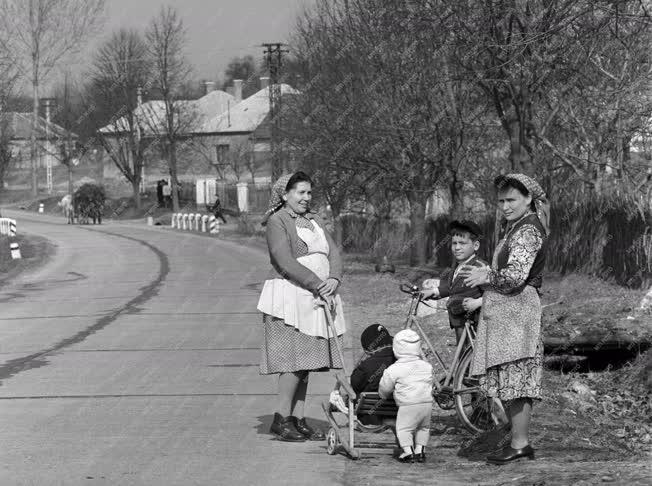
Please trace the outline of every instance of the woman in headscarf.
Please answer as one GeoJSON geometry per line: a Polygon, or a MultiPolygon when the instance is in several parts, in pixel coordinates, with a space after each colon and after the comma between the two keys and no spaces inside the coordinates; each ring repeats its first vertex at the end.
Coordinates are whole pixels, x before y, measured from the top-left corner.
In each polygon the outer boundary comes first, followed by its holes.
{"type": "Polygon", "coordinates": [[[312,182],[309,176],[302,172],[279,177],[273,187],[269,208],[263,220],[272,267],[271,272],[264,284],[257,308],[263,313],[264,337],[260,367],[260,374],[279,374],[278,390],[279,401],[270,432],[285,441],[322,440],[325,434],[305,423],[304,409],[310,371],[324,371],[343,368],[336,347],[335,338],[342,343],[345,326],[341,300],[337,292],[342,276],[342,263],[338,249],[322,222],[310,209],[312,182]],[[334,321],[337,337],[329,330],[324,307],[318,303],[325,300],[335,308],[334,321]]]}
{"type": "Polygon", "coordinates": [[[541,332],[541,307],[539,295],[544,267],[549,229],[549,207],[545,193],[537,182],[524,174],[509,174],[495,178],[498,200],[498,213],[504,218],[491,267],[474,268],[464,272],[467,285],[485,287],[470,374],[480,377],[480,386],[489,396],[494,397],[509,405],[508,410],[512,433],[511,442],[501,450],[487,457],[488,463],[505,464],[524,457],[534,459],[534,451],[529,443],[528,434],[533,400],[541,400],[541,386],[543,346],[541,332]]]}

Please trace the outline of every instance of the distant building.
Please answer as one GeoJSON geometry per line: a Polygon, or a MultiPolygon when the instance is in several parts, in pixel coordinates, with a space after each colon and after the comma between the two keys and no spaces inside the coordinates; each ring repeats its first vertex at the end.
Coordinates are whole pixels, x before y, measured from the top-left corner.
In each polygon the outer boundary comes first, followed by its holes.
{"type": "MultiPolygon", "coordinates": [[[[179,179],[190,182],[198,179],[213,178],[228,180],[248,180],[265,181],[270,179],[270,134],[268,78],[261,78],[262,89],[246,99],[242,99],[242,80],[235,80],[233,87],[229,89],[234,95],[214,89],[207,82],[207,94],[196,100],[183,100],[180,104],[181,120],[178,131],[181,142],[177,154],[179,179]]],[[[153,100],[142,104],[134,114],[142,129],[140,136],[155,139],[165,133],[165,107],[163,101],[153,100]]],[[[153,144],[147,152],[145,168],[145,177],[148,185],[153,184],[158,180],[170,176],[159,144],[153,144]]],[[[99,130],[102,136],[115,139],[115,144],[121,144],[129,130],[127,118],[123,116],[99,130]]],[[[122,178],[121,174],[108,156],[104,158],[104,176],[110,178],[122,178]]],[[[281,99],[300,94],[297,90],[286,84],[281,84],[281,99]]]]}
{"type": "MultiPolygon", "coordinates": [[[[271,174],[271,130],[269,96],[269,87],[263,77],[263,88],[248,98],[233,106],[229,106],[227,110],[207,121],[195,134],[201,141],[204,150],[210,151],[216,166],[226,176],[245,179],[268,180],[271,174]]],[[[287,84],[280,84],[281,102],[301,93],[287,84]]],[[[292,158],[292,152],[285,147],[285,156],[292,158]]]]}
{"type": "Polygon", "coordinates": [[[79,135],[69,132],[62,127],[54,123],[48,122],[43,117],[37,117],[35,127],[33,125],[33,113],[3,112],[0,116],[0,136],[9,141],[14,159],[12,168],[21,169],[31,168],[31,144],[32,130],[35,128],[38,152],[37,167],[46,167],[49,156],[53,167],[61,165],[61,144],[69,139],[77,140],[79,135]]]}

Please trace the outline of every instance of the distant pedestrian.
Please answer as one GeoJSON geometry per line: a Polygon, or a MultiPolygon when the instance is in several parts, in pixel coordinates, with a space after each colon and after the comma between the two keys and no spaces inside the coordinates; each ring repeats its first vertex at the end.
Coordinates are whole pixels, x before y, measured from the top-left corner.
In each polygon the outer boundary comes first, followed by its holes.
{"type": "Polygon", "coordinates": [[[166,207],[170,207],[171,205],[171,187],[168,182],[164,180],[162,186],[163,206],[166,207]]]}
{"type": "Polygon", "coordinates": [[[159,208],[160,207],[164,207],[165,204],[164,197],[163,189],[165,182],[164,180],[158,180],[156,189],[157,193],[157,199],[159,208]]]}
{"type": "Polygon", "coordinates": [[[225,225],[227,222],[222,212],[221,203],[219,196],[216,196],[216,199],[212,207],[211,206],[211,211],[214,215],[216,219],[220,218],[225,225]]]}

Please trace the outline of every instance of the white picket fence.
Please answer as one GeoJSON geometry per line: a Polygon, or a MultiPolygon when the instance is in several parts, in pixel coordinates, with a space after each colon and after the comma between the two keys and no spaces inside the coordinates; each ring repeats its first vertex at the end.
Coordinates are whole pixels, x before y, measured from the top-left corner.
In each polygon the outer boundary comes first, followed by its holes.
{"type": "Polygon", "coordinates": [[[16,220],[10,218],[6,218],[2,217],[4,218],[0,218],[0,235],[16,236],[17,230],[17,225],[16,220]]]}

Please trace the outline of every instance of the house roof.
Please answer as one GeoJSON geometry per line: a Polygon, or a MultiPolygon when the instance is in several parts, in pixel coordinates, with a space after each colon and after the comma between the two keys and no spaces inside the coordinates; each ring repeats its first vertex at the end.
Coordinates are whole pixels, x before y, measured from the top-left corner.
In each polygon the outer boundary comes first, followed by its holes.
{"type": "MultiPolygon", "coordinates": [[[[32,130],[33,113],[7,112],[2,112],[0,115],[0,122],[5,126],[8,131],[9,138],[13,140],[26,140],[31,138],[32,130]]],[[[36,120],[36,139],[45,139],[49,136],[50,139],[62,139],[67,138],[69,132],[62,127],[43,118],[39,116],[36,120]]],[[[77,139],[78,135],[73,132],[69,133],[72,138],[77,139]]]]}
{"type": "MultiPolygon", "coordinates": [[[[220,90],[215,90],[196,100],[180,100],[177,104],[180,110],[184,114],[179,122],[181,131],[189,133],[194,132],[206,123],[212,117],[227,110],[229,104],[234,104],[235,99],[232,95],[220,90]]],[[[163,100],[151,100],[136,108],[134,115],[146,134],[153,135],[165,133],[165,104],[163,100]]],[[[129,130],[128,118],[124,116],[103,127],[99,131],[106,134],[125,132],[129,130]]]]}
{"type": "MultiPolygon", "coordinates": [[[[258,128],[266,118],[269,112],[269,87],[266,87],[244,100],[205,122],[196,133],[206,134],[213,133],[252,132],[258,128]]],[[[286,84],[280,84],[281,96],[301,94],[299,91],[286,84]]]]}

